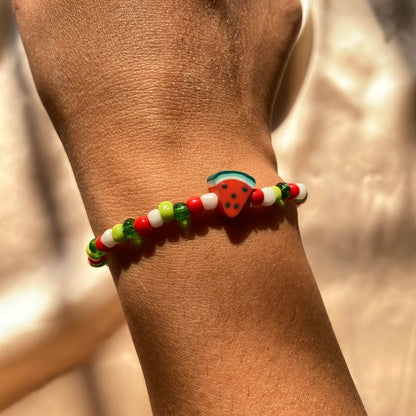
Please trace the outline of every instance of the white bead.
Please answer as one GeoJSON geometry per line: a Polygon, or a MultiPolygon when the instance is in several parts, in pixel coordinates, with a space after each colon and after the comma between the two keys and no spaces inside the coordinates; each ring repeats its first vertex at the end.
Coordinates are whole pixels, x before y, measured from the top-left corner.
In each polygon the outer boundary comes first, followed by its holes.
{"type": "Polygon", "coordinates": [[[105,247],[111,248],[118,244],[117,243],[117,242],[113,240],[112,233],[112,229],[108,229],[103,233],[101,237],[101,241],[105,247]]]}
{"type": "Polygon", "coordinates": [[[214,209],[217,207],[218,203],[218,198],[216,194],[214,193],[207,193],[209,194],[205,194],[200,197],[202,203],[204,207],[204,209],[209,210],[214,209]]]}
{"type": "Polygon", "coordinates": [[[153,209],[155,210],[150,211],[147,216],[150,224],[153,228],[157,228],[161,227],[164,223],[164,222],[158,209],[153,209]]]}
{"type": "Polygon", "coordinates": [[[297,183],[296,185],[299,187],[300,191],[298,195],[294,200],[294,201],[298,203],[304,202],[305,198],[308,196],[308,192],[306,186],[303,184],[297,183]]]}
{"type": "Polygon", "coordinates": [[[264,187],[266,188],[262,188],[262,190],[264,195],[264,199],[261,205],[268,207],[268,206],[272,206],[276,201],[276,195],[275,191],[271,188],[269,187],[264,187]]]}

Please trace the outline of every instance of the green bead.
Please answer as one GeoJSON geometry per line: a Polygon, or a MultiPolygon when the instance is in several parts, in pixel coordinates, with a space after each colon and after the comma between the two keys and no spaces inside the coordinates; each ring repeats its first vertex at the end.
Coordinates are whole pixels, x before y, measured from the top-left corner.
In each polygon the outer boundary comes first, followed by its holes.
{"type": "Polygon", "coordinates": [[[123,222],[122,227],[122,231],[125,237],[128,238],[136,238],[137,236],[137,232],[135,231],[134,224],[135,220],[133,218],[129,218],[123,222]]]}
{"type": "Polygon", "coordinates": [[[143,238],[138,233],[137,236],[131,239],[131,245],[136,248],[138,248],[142,246],[143,242],[143,238]]]}
{"type": "MultiPolygon", "coordinates": [[[[86,248],[86,252],[88,256],[92,259],[97,260],[103,257],[103,253],[98,252],[98,251],[95,247],[96,252],[94,252],[92,251],[90,245],[91,245],[91,241],[87,246],[86,248]]],[[[94,248],[95,246],[95,239],[93,239],[94,241],[94,248]]]]}
{"type": "Polygon", "coordinates": [[[124,243],[127,239],[123,231],[123,224],[116,224],[112,229],[112,239],[118,243],[124,243]]]}
{"type": "Polygon", "coordinates": [[[105,253],[100,252],[96,247],[96,238],[95,238],[91,240],[88,246],[90,252],[95,255],[99,255],[99,257],[105,256],[104,255],[105,253]]]}
{"type": "Polygon", "coordinates": [[[274,186],[270,186],[274,191],[276,195],[276,202],[281,200],[282,198],[282,192],[279,187],[272,185],[274,186]]]}
{"type": "Polygon", "coordinates": [[[189,226],[190,222],[189,220],[182,220],[184,221],[180,221],[179,223],[179,225],[180,223],[183,228],[187,228],[189,226]]]}
{"type": "Polygon", "coordinates": [[[282,199],[284,200],[288,198],[291,194],[291,190],[290,186],[286,183],[278,183],[276,186],[281,189],[282,199]]]}
{"type": "Polygon", "coordinates": [[[175,218],[173,204],[169,201],[164,201],[159,204],[158,208],[163,221],[166,223],[171,221],[175,218]]]}
{"type": "Polygon", "coordinates": [[[173,206],[174,216],[177,221],[185,221],[190,218],[191,215],[188,206],[187,207],[186,203],[183,203],[179,202],[181,203],[177,203],[173,206]]]}

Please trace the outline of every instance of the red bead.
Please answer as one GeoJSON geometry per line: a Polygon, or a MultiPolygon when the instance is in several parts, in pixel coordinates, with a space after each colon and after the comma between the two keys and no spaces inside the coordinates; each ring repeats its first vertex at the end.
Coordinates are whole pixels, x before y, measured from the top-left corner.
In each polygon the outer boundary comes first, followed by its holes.
{"type": "Polygon", "coordinates": [[[101,236],[99,236],[96,240],[95,244],[97,249],[101,252],[106,253],[112,251],[113,248],[110,248],[104,245],[101,240],[101,236]]]}
{"type": "Polygon", "coordinates": [[[88,261],[91,267],[96,267],[96,268],[104,266],[106,263],[106,258],[104,257],[99,260],[94,260],[88,257],[88,261]]]}
{"type": "Polygon", "coordinates": [[[287,199],[287,200],[291,200],[295,198],[299,195],[300,189],[298,185],[294,183],[289,183],[289,186],[291,191],[290,195],[287,199]]]}
{"type": "Polygon", "coordinates": [[[200,214],[204,211],[204,207],[202,202],[200,198],[198,197],[192,197],[188,199],[186,203],[191,214],[192,215],[196,215],[200,214]]]}
{"type": "Polygon", "coordinates": [[[148,217],[145,215],[137,218],[134,223],[134,227],[137,233],[144,235],[145,234],[149,234],[153,229],[153,228],[150,223],[148,217]]]}
{"type": "Polygon", "coordinates": [[[254,188],[249,198],[248,199],[248,203],[251,205],[261,205],[264,199],[264,194],[262,190],[260,189],[254,188]]]}
{"type": "Polygon", "coordinates": [[[88,256],[88,261],[90,265],[96,266],[101,264],[104,260],[105,262],[105,258],[103,257],[97,260],[93,259],[89,257],[88,256]]]}

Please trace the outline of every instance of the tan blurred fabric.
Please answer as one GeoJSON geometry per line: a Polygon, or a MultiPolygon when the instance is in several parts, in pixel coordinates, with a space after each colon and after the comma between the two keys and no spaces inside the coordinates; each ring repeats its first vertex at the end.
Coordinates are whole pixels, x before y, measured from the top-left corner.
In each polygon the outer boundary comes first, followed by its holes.
{"type": "MultiPolygon", "coordinates": [[[[299,41],[282,86],[275,121],[280,124],[273,136],[281,175],[309,184],[310,200],[299,212],[304,243],[340,343],[369,414],[385,416],[408,416],[416,414],[416,163],[416,113],[415,62],[409,49],[411,29],[405,32],[395,19],[402,16],[412,19],[410,2],[379,2],[372,7],[363,0],[314,0],[312,14],[299,41]]],[[[3,0],[0,5],[0,190],[2,197],[0,216],[3,239],[0,268],[0,408],[4,416],[34,416],[57,415],[104,416],[151,415],[144,382],[108,270],[92,270],[86,264],[82,248],[91,235],[86,215],[63,150],[35,93],[8,2],[3,0]]]]}

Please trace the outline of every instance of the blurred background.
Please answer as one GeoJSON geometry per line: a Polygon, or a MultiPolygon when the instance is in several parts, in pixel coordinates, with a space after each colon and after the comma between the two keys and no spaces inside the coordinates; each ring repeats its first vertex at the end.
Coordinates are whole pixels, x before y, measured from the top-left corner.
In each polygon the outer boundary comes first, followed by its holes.
{"type": "MultiPolygon", "coordinates": [[[[412,0],[304,0],[304,25],[279,93],[273,138],[281,175],[307,184],[310,192],[309,202],[299,213],[304,244],[337,336],[353,377],[370,415],[387,416],[408,416],[416,414],[416,50],[416,2],[412,0]]],[[[92,235],[78,190],[62,147],[36,94],[13,16],[10,1],[0,0],[0,225],[3,237],[0,258],[0,410],[1,416],[70,416],[151,415],[144,381],[108,269],[92,270],[86,263],[83,248],[92,235]]]]}

